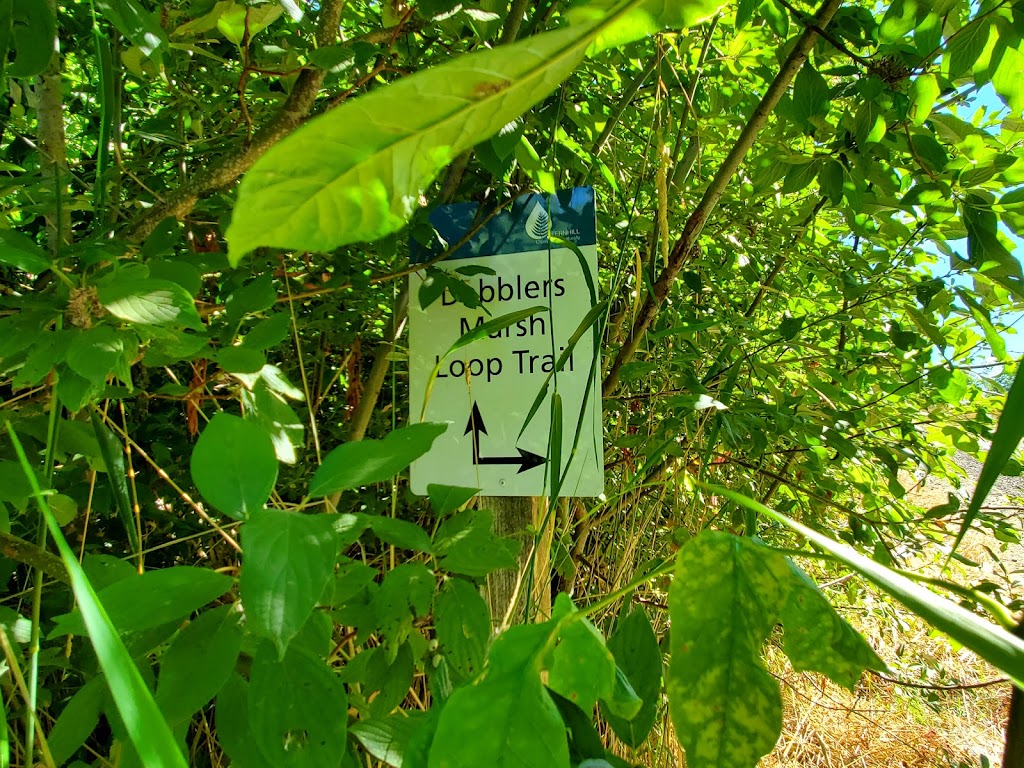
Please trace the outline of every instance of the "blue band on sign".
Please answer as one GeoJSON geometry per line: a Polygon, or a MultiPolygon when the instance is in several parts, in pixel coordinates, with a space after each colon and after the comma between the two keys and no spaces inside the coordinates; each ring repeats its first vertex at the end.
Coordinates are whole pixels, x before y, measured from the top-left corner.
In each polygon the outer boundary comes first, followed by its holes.
{"type": "MultiPolygon", "coordinates": [[[[558,243],[549,241],[549,236],[583,246],[596,244],[595,196],[593,187],[578,187],[553,194],[531,193],[516,198],[506,210],[492,218],[474,234],[470,240],[447,258],[460,259],[545,250],[559,247],[558,243]]],[[[447,245],[439,243],[428,249],[413,241],[411,263],[422,263],[440,255],[449,247],[460,241],[486,214],[480,210],[480,203],[454,203],[438,207],[429,216],[430,222],[447,245]]]]}

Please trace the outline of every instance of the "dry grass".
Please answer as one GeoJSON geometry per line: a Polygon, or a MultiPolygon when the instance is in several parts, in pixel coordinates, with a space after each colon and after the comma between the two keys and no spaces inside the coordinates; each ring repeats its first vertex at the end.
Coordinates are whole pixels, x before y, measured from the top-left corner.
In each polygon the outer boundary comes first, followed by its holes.
{"type": "MultiPolygon", "coordinates": [[[[762,761],[763,768],[930,768],[983,765],[982,754],[996,767],[1002,750],[1002,729],[1009,697],[1009,684],[963,690],[935,691],[907,688],[867,674],[853,693],[834,685],[821,675],[795,673],[782,653],[772,648],[766,662],[781,682],[784,706],[784,731],[776,749],[762,761]]],[[[939,683],[971,683],[998,678],[998,673],[966,651],[955,652],[944,639],[931,636],[921,627],[904,636],[903,657],[884,652],[885,643],[874,643],[897,677],[913,682],[939,683]]]]}
{"type": "MultiPolygon", "coordinates": [[[[760,764],[765,768],[962,768],[1001,764],[1004,727],[1010,695],[1010,684],[958,690],[934,690],[901,686],[872,675],[865,675],[853,694],[835,685],[820,675],[795,673],[780,650],[771,647],[766,662],[783,687],[784,731],[776,749],[760,764]]],[[[931,633],[924,622],[866,590],[859,601],[864,610],[847,617],[868,639],[898,680],[927,685],[967,685],[1001,678],[999,672],[967,650],[954,648],[948,639],[931,633]]],[[[991,536],[971,532],[960,551],[983,566],[960,574],[962,582],[985,579],[1003,583],[1009,592],[1019,592],[1024,571],[1024,548],[997,543],[991,536]],[[997,552],[1002,565],[996,567],[991,553],[997,552]]],[[[934,481],[915,491],[913,500],[924,508],[945,502],[951,487],[934,481]]],[[[907,565],[938,576],[933,558],[927,556],[907,565]]]]}

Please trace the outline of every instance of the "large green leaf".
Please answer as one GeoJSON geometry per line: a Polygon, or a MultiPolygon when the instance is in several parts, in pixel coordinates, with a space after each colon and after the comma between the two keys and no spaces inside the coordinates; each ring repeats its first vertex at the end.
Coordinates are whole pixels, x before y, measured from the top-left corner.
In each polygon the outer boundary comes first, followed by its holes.
{"type": "Polygon", "coordinates": [[[249,683],[232,670],[227,681],[218,695],[215,709],[218,743],[232,760],[232,764],[246,768],[276,768],[267,761],[256,744],[249,718],[249,683]]]}
{"type": "Polygon", "coordinates": [[[388,572],[373,600],[373,609],[376,616],[380,633],[387,638],[392,661],[412,630],[414,618],[425,616],[429,613],[435,588],[435,578],[433,573],[421,563],[407,562],[399,565],[388,572]]]}
{"type": "Polygon", "coordinates": [[[88,738],[98,725],[106,692],[103,677],[96,677],[81,687],[62,709],[58,718],[47,735],[47,743],[55,763],[60,766],[66,763],[88,738]]]}
{"type": "MultiPolygon", "coordinates": [[[[50,263],[44,251],[29,238],[13,230],[5,229],[0,229],[0,265],[10,266],[34,274],[40,274],[49,268],[50,263]]],[[[45,6],[44,2],[38,5],[45,6]]]]}
{"type": "Polygon", "coordinates": [[[545,692],[540,680],[539,655],[547,638],[544,626],[515,626],[507,630],[493,646],[489,659],[491,667],[483,682],[456,689],[443,709],[429,754],[428,768],[568,768],[569,758],[566,733],[557,708],[545,692]]]}
{"type": "Polygon", "coordinates": [[[645,739],[656,721],[660,700],[662,673],[662,658],[656,635],[645,612],[639,608],[634,608],[627,616],[619,621],[607,644],[615,659],[617,665],[643,703],[634,717],[628,719],[613,712],[605,702],[601,702],[601,711],[618,738],[631,747],[637,748],[645,739]]]}
{"type": "Polygon", "coordinates": [[[788,566],[791,573],[789,594],[780,616],[784,627],[784,648],[796,671],[811,670],[827,675],[831,680],[852,690],[865,669],[884,670],[885,666],[864,638],[840,617],[806,574],[790,562],[788,566]]]}
{"type": "Polygon", "coordinates": [[[158,65],[160,65],[163,51],[167,45],[167,37],[157,17],[147,11],[135,0],[95,0],[95,9],[104,16],[129,40],[158,65]]]}
{"type": "Polygon", "coordinates": [[[496,536],[493,531],[493,512],[486,510],[466,510],[442,522],[434,538],[434,551],[441,558],[440,566],[447,571],[472,577],[482,577],[496,570],[515,568],[517,564],[516,556],[519,550],[519,541],[496,536]]]}
{"type": "Polygon", "coordinates": [[[330,452],[315,473],[310,485],[310,495],[316,497],[387,480],[406,468],[410,463],[429,450],[434,440],[448,428],[446,424],[416,424],[390,432],[383,440],[367,439],[344,443],[330,452]]]}
{"type": "Polygon", "coordinates": [[[169,721],[176,724],[187,722],[192,715],[214,698],[227,681],[233,671],[241,649],[242,637],[240,613],[234,605],[223,605],[203,613],[181,631],[161,657],[156,701],[169,721]]]}
{"type": "Polygon", "coordinates": [[[426,714],[414,710],[379,720],[362,720],[352,725],[350,732],[373,757],[395,768],[402,768],[407,750],[414,735],[425,723],[426,714]]]}
{"type": "MultiPolygon", "coordinates": [[[[978,480],[966,515],[954,543],[952,551],[956,551],[973,522],[979,513],[982,505],[1019,444],[1024,437],[1024,357],[1018,364],[1014,380],[1007,394],[1003,410],[1000,416],[996,432],[978,480]]],[[[1017,676],[1017,680],[1024,680],[1024,677],[1017,676]]]]}
{"type": "Polygon", "coordinates": [[[829,553],[874,583],[937,628],[1010,676],[1018,687],[1024,687],[1024,641],[999,627],[991,624],[957,604],[932,592],[902,575],[872,560],[846,545],[836,541],[758,502],[725,487],[700,484],[712,493],[720,494],[741,506],[787,526],[808,540],[811,544],[829,553]]]}
{"type": "MultiPolygon", "coordinates": [[[[610,699],[613,693],[616,679],[616,667],[615,662],[600,633],[588,619],[580,618],[571,622],[561,630],[549,670],[547,686],[573,703],[586,713],[592,713],[598,699],[610,699]]],[[[552,612],[552,618],[558,620],[577,611],[567,594],[559,593],[552,612]]]]}
{"type": "Polygon", "coordinates": [[[222,412],[215,415],[203,431],[192,452],[190,464],[192,478],[205,499],[222,512],[237,519],[246,519],[255,510],[262,509],[276,482],[278,467],[274,444],[266,430],[258,424],[222,412]]]}
{"type": "Polygon", "coordinates": [[[462,681],[472,680],[482,671],[486,650],[490,640],[491,626],[489,609],[478,588],[466,580],[455,578],[447,581],[435,600],[433,613],[438,642],[441,650],[452,669],[462,681]]]}
{"type": "Polygon", "coordinates": [[[254,633],[270,639],[283,657],[290,642],[304,625],[334,574],[339,542],[334,526],[337,517],[330,515],[317,515],[267,509],[260,509],[252,513],[242,532],[244,558],[240,581],[240,592],[250,626],[254,633]]]}
{"type": "Polygon", "coordinates": [[[261,425],[271,437],[278,461],[289,464],[295,464],[298,460],[298,452],[303,446],[303,439],[305,427],[302,421],[281,395],[273,391],[263,378],[259,378],[251,391],[247,389],[242,391],[242,399],[246,406],[245,417],[261,425]]]}
{"type": "Polygon", "coordinates": [[[187,290],[177,283],[165,280],[131,277],[116,277],[101,284],[98,289],[100,302],[111,314],[127,322],[145,326],[176,326],[197,329],[203,328],[192,298],[187,290]]]}
{"type": "MultiPolygon", "coordinates": [[[[629,5],[614,24],[604,26],[596,32],[587,52],[592,55],[608,49],[618,47],[666,27],[678,28],[687,27],[710,18],[725,4],[716,0],[690,0],[686,2],[675,0],[644,0],[629,5]]],[[[601,15],[621,5],[613,0],[592,0],[571,4],[565,14],[570,21],[579,24],[599,19],[601,15]]]]}
{"type": "Polygon", "coordinates": [[[186,768],[187,764],[168,726],[142,677],[84,572],[76,555],[65,538],[48,505],[22,446],[9,421],[7,429],[25,475],[32,487],[34,497],[44,518],[49,534],[53,537],[69,575],[73,591],[101,669],[105,675],[117,709],[133,744],[144,765],[153,768],[186,768]]]}
{"type": "Polygon", "coordinates": [[[11,19],[14,48],[16,56],[9,66],[8,73],[13,77],[26,78],[41,74],[47,67],[54,54],[54,45],[57,32],[56,20],[49,4],[38,0],[14,0],[11,19]]]}
{"type": "MultiPolygon", "coordinates": [[[[692,15],[674,10],[681,5],[663,0],[623,0],[609,7],[606,3],[592,4],[590,17],[566,28],[536,35],[515,43],[462,56],[440,66],[405,77],[317,117],[270,149],[250,170],[240,186],[238,200],[227,236],[234,264],[259,245],[313,251],[328,251],[348,243],[375,240],[399,230],[418,208],[420,195],[443,168],[462,152],[489,138],[550,93],[583,59],[588,47],[601,35],[615,33],[620,43],[649,33],[659,16],[685,22],[692,15]],[[637,23],[637,14],[648,23],[637,23]]],[[[711,4],[701,1],[703,13],[711,4]]]]}
{"type": "Polygon", "coordinates": [[[754,765],[773,748],[782,727],[781,699],[777,684],[760,663],[761,647],[778,619],[778,610],[784,601],[786,574],[744,547],[740,539],[721,532],[705,532],[681,548],[669,596],[671,627],[671,660],[666,682],[672,719],[690,768],[739,768],[754,765]]]}
{"type": "MultiPolygon", "coordinates": [[[[110,620],[120,633],[137,632],[180,620],[227,592],[233,586],[233,579],[229,576],[204,568],[188,566],[177,566],[150,571],[118,581],[101,590],[98,595],[110,620]]],[[[68,634],[83,635],[87,630],[86,618],[79,607],[70,613],[57,617],[50,638],[68,634]]]]}
{"type": "Polygon", "coordinates": [[[255,654],[249,685],[248,708],[251,734],[264,759],[274,768],[319,768],[338,765],[345,750],[348,702],[344,686],[338,676],[325,662],[298,648],[291,648],[282,660],[268,643],[263,643],[255,654]]]}

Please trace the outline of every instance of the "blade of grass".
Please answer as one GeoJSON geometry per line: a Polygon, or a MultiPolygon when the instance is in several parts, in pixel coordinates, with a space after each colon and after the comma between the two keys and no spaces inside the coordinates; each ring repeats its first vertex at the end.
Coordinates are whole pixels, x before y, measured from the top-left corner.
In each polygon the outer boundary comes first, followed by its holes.
{"type": "Polygon", "coordinates": [[[100,450],[101,457],[107,469],[107,476],[112,494],[119,517],[125,528],[133,553],[138,554],[140,548],[133,516],[125,463],[125,451],[109,429],[104,425],[98,413],[94,411],[89,414],[100,450]]]}
{"type": "Polygon", "coordinates": [[[67,542],[44,496],[22,446],[12,426],[9,422],[7,430],[33,494],[68,571],[73,591],[100,665],[108,681],[115,703],[143,765],[149,768],[187,768],[187,764],[167,724],[127,650],[117,633],[73,552],[67,542]]]}
{"type": "Polygon", "coordinates": [[[1007,396],[989,452],[979,476],[971,502],[948,558],[954,554],[979,513],[981,507],[1001,472],[1024,437],[1024,358],[1019,361],[1016,375],[1007,396]]]}
{"type": "Polygon", "coordinates": [[[805,538],[813,545],[829,553],[882,589],[912,611],[955,640],[973,651],[1012,678],[1017,687],[1024,689],[1024,641],[905,577],[865,556],[848,546],[835,541],[750,498],[724,487],[703,483],[695,483],[708,492],[726,497],[738,505],[785,525],[805,538]]]}

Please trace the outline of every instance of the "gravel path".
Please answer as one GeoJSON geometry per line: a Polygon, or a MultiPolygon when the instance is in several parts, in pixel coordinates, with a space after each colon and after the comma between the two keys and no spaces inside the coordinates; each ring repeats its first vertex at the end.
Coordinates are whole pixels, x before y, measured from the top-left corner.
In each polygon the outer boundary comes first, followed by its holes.
{"type": "MultiPolygon", "coordinates": [[[[1024,476],[1011,477],[1007,476],[1000,476],[994,485],[985,502],[986,506],[1000,506],[1012,504],[1014,498],[1019,502],[1024,496],[1024,476]]],[[[955,457],[956,463],[967,472],[967,477],[962,481],[960,490],[954,492],[967,503],[972,498],[976,482],[982,469],[982,463],[965,453],[958,451],[955,457]]]]}

